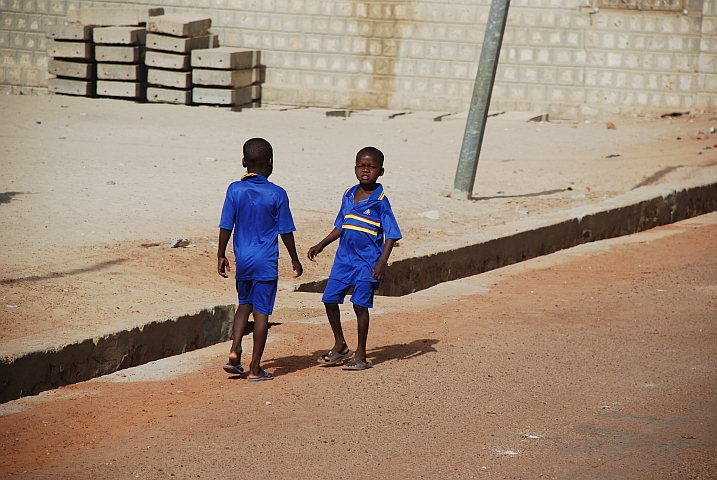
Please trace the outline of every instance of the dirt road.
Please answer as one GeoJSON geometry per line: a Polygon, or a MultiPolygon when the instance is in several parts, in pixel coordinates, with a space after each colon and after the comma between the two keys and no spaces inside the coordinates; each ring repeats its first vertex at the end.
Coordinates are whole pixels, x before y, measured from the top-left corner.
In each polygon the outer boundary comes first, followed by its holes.
{"type": "MultiPolygon", "coordinates": [[[[378,299],[368,344],[374,368],[360,373],[317,367],[315,359],[331,342],[328,324],[294,322],[271,328],[264,365],[277,379],[255,385],[221,372],[228,343],[1,405],[0,478],[280,478],[597,478],[602,479],[717,478],[717,213],[632,236],[586,245],[396,299],[378,299]]],[[[346,321],[346,329],[354,334],[355,321],[346,321]]]]}

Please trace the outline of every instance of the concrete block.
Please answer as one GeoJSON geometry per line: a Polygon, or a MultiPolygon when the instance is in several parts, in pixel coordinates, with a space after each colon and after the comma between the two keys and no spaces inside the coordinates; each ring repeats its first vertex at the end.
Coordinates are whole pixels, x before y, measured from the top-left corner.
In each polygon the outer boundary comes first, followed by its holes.
{"type": "Polygon", "coordinates": [[[188,14],[172,14],[170,15],[164,15],[151,18],[147,24],[147,29],[149,32],[158,33],[182,37],[196,37],[206,35],[211,25],[211,18],[188,14]]]}
{"type": "Polygon", "coordinates": [[[74,42],[49,40],[47,47],[47,52],[49,57],[81,59],[93,59],[93,45],[88,42],[74,42]]]}
{"type": "Polygon", "coordinates": [[[146,81],[147,70],[144,64],[108,64],[99,63],[97,66],[97,78],[102,80],[127,81],[141,82],[146,81]]]}
{"type": "Polygon", "coordinates": [[[177,54],[152,51],[147,51],[145,58],[145,64],[150,67],[162,68],[174,70],[189,70],[190,66],[190,56],[177,54]]]}
{"type": "Polygon", "coordinates": [[[123,98],[144,99],[146,94],[146,84],[141,82],[129,82],[113,81],[99,80],[97,83],[97,95],[100,96],[123,98]]]}
{"type": "Polygon", "coordinates": [[[95,64],[87,62],[72,62],[53,59],[49,59],[48,64],[48,73],[61,77],[68,77],[86,79],[95,79],[95,64]]]}
{"type": "Polygon", "coordinates": [[[215,48],[219,46],[218,35],[211,34],[207,35],[190,38],[174,37],[175,36],[148,33],[146,37],[146,46],[152,50],[156,50],[177,53],[188,53],[196,49],[202,49],[215,48]]]}
{"type": "Polygon", "coordinates": [[[128,27],[105,27],[95,28],[93,32],[93,41],[97,44],[130,45],[145,45],[146,29],[142,27],[136,27],[130,26],[128,27]]]}
{"type": "Polygon", "coordinates": [[[245,109],[257,109],[262,108],[262,102],[260,101],[251,101],[253,102],[247,104],[236,106],[231,107],[231,110],[235,112],[240,112],[245,109]]]}
{"type": "Polygon", "coordinates": [[[256,50],[250,50],[231,47],[219,47],[214,49],[194,50],[191,54],[191,63],[192,67],[234,70],[239,70],[252,68],[256,66],[260,63],[260,51],[256,50]]]}
{"type": "Polygon", "coordinates": [[[251,95],[252,101],[259,101],[261,98],[261,92],[262,88],[261,85],[256,84],[258,85],[251,85],[250,90],[251,88],[251,95]]]}
{"type": "Polygon", "coordinates": [[[69,25],[54,25],[48,26],[45,32],[47,38],[58,40],[85,41],[91,41],[93,28],[92,26],[86,26],[78,24],[73,24],[69,25]]]}
{"type": "Polygon", "coordinates": [[[202,85],[224,87],[239,88],[248,86],[254,83],[254,69],[230,70],[200,69],[196,68],[192,70],[192,80],[195,85],[202,85]]]}
{"type": "Polygon", "coordinates": [[[266,65],[259,65],[252,69],[252,84],[262,84],[266,82],[266,65]]]}
{"type": "Polygon", "coordinates": [[[160,103],[181,104],[188,105],[192,103],[192,90],[185,90],[169,89],[153,87],[149,87],[147,90],[147,101],[155,103],[160,103]]]}
{"type": "Polygon", "coordinates": [[[252,91],[251,87],[247,87],[236,89],[206,88],[202,88],[194,87],[193,92],[192,99],[194,103],[201,104],[237,106],[251,103],[252,99],[252,91]]]}
{"type": "Polygon", "coordinates": [[[83,8],[67,11],[67,18],[70,23],[79,23],[83,25],[110,26],[129,26],[146,24],[151,17],[163,15],[165,10],[161,7],[125,7],[121,8],[83,8]]]}
{"type": "Polygon", "coordinates": [[[48,79],[48,91],[55,93],[70,95],[87,96],[93,96],[95,93],[95,82],[89,81],[54,78],[48,79]]]}
{"type": "Polygon", "coordinates": [[[117,63],[140,63],[143,59],[145,54],[144,47],[138,46],[114,46],[98,45],[95,49],[95,57],[98,62],[117,63]]]}
{"type": "Polygon", "coordinates": [[[161,86],[184,89],[192,88],[192,72],[188,71],[184,72],[180,71],[153,69],[148,69],[147,80],[149,84],[154,85],[161,86]]]}

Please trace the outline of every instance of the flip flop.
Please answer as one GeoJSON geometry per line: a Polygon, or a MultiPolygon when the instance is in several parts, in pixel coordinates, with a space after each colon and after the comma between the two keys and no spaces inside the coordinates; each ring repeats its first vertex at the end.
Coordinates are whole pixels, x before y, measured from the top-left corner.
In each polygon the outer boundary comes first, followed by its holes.
{"type": "Polygon", "coordinates": [[[342,367],[343,370],[363,370],[367,369],[372,368],[372,362],[368,361],[362,361],[354,357],[345,363],[342,367]]]}
{"type": "Polygon", "coordinates": [[[239,375],[241,375],[245,373],[241,364],[233,365],[232,365],[228,363],[222,367],[224,371],[230,374],[239,375]]]}
{"type": "Polygon", "coordinates": [[[269,380],[273,380],[274,376],[270,373],[264,369],[263,374],[261,377],[253,378],[247,377],[248,382],[257,382],[269,380]]]}
{"type": "Polygon", "coordinates": [[[349,349],[346,353],[341,354],[332,350],[321,356],[316,360],[322,367],[326,367],[335,365],[339,363],[343,360],[353,355],[353,351],[349,349]]]}

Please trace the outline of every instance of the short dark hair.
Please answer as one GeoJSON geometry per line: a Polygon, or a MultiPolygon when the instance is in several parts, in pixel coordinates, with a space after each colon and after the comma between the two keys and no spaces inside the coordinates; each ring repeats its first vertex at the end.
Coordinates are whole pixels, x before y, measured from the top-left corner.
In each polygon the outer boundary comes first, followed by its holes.
{"type": "Polygon", "coordinates": [[[383,167],[384,161],[384,154],[380,150],[372,146],[368,146],[363,148],[357,153],[356,158],[357,162],[362,156],[367,154],[371,156],[383,167]]]}
{"type": "Polygon", "coordinates": [[[273,149],[270,143],[266,140],[262,138],[252,138],[243,144],[243,157],[248,167],[255,167],[268,162],[273,156],[273,149]]]}

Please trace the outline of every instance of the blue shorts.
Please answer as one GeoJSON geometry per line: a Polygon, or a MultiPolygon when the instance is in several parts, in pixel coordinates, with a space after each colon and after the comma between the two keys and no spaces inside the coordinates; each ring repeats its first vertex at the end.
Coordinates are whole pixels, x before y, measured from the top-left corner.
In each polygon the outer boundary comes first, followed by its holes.
{"type": "Polygon", "coordinates": [[[277,291],[278,280],[265,281],[249,280],[237,280],[236,285],[238,296],[238,303],[241,305],[250,303],[257,312],[268,315],[272,314],[277,291]]]}
{"type": "Polygon", "coordinates": [[[329,278],[322,297],[322,302],[330,304],[343,304],[344,298],[352,286],[355,288],[351,296],[351,302],[359,306],[367,308],[373,308],[374,291],[378,289],[379,283],[377,282],[358,281],[353,285],[347,284],[335,279],[329,278]]]}

